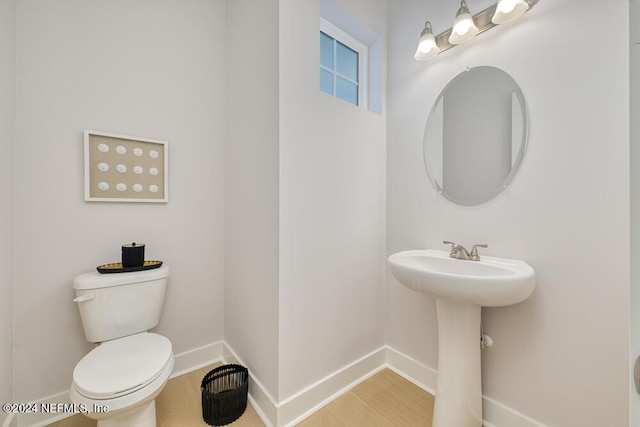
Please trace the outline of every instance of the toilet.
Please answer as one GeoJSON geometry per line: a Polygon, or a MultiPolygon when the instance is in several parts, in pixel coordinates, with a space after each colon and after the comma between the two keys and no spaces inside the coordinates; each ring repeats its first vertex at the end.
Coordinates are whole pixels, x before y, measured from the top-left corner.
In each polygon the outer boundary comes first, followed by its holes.
{"type": "Polygon", "coordinates": [[[92,272],[79,275],[72,281],[86,339],[98,345],[79,361],[74,370],[70,394],[71,401],[78,406],[87,417],[97,420],[97,427],[156,427],[155,399],[167,382],[174,366],[174,357],[171,343],[166,337],[147,331],[159,324],[170,269],[163,264],[160,268],[134,272],[107,274],[92,272]]]}

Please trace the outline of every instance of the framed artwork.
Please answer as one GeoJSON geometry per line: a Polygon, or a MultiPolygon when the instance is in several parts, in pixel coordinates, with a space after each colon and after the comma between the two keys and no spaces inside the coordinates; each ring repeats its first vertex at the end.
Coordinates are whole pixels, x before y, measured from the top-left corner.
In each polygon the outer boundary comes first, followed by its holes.
{"type": "Polygon", "coordinates": [[[168,142],[113,134],[88,130],[84,130],[85,201],[106,202],[139,202],[168,203],[168,142]]]}

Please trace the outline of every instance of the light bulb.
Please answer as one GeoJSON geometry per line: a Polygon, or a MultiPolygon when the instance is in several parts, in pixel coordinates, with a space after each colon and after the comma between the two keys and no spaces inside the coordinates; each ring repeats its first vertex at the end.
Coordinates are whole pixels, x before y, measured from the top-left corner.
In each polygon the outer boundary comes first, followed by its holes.
{"type": "Polygon", "coordinates": [[[427,43],[421,43],[418,47],[418,51],[421,53],[428,53],[433,47],[431,44],[427,43]]]}
{"type": "Polygon", "coordinates": [[[500,0],[496,6],[496,10],[492,18],[492,22],[495,24],[503,24],[512,21],[516,19],[526,12],[530,7],[528,3],[524,0],[500,0]]]}
{"type": "Polygon", "coordinates": [[[425,23],[425,27],[422,32],[414,58],[419,61],[427,60],[437,55],[440,51],[432,31],[431,25],[428,21],[425,23]]]}
{"type": "Polygon", "coordinates": [[[463,0],[461,6],[456,15],[451,33],[448,40],[450,44],[455,45],[460,44],[473,39],[478,32],[479,31],[470,13],[465,1],[463,0]]]}
{"type": "Polygon", "coordinates": [[[460,21],[456,26],[454,29],[455,32],[461,36],[467,33],[471,27],[471,23],[469,21],[465,20],[466,21],[460,21]]]}
{"type": "Polygon", "coordinates": [[[512,12],[516,5],[516,2],[513,0],[504,0],[500,2],[499,2],[497,6],[497,8],[499,12],[507,14],[512,12]]]}

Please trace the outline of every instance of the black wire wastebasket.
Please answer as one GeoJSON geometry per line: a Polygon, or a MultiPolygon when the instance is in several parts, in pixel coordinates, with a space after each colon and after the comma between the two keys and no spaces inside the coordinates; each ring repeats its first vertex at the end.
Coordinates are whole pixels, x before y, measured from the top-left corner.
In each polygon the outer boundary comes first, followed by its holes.
{"type": "Polygon", "coordinates": [[[203,419],[208,425],[217,426],[222,426],[231,423],[239,418],[244,412],[247,405],[248,383],[248,370],[244,366],[233,364],[219,366],[205,375],[201,383],[202,405],[202,411],[203,419]]]}

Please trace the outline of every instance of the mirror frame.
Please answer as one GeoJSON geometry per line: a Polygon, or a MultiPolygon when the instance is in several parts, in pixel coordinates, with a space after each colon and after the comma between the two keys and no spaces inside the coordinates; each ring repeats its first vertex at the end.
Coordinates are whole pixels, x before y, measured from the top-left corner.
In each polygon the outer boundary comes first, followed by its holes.
{"type": "Polygon", "coordinates": [[[529,125],[530,119],[524,95],[520,87],[513,77],[503,70],[499,68],[491,66],[476,66],[478,67],[467,68],[462,72],[457,75],[445,86],[436,99],[430,111],[424,133],[423,142],[423,158],[426,170],[430,180],[436,189],[438,193],[453,203],[463,206],[477,206],[495,199],[503,190],[507,189],[518,171],[523,160],[528,145],[529,135],[529,125]],[[502,74],[512,82],[514,87],[514,92],[520,104],[523,126],[517,157],[513,163],[509,172],[505,177],[501,184],[496,187],[487,198],[479,201],[472,201],[462,200],[446,192],[443,187],[433,175],[429,162],[429,131],[433,124],[434,112],[443,98],[447,90],[459,80],[467,75],[470,71],[481,68],[490,68],[495,70],[502,74]]]}

